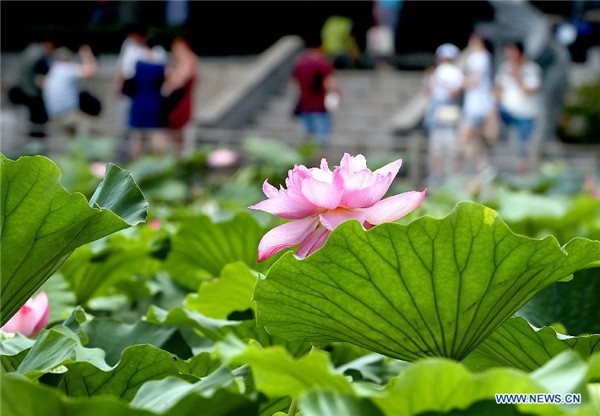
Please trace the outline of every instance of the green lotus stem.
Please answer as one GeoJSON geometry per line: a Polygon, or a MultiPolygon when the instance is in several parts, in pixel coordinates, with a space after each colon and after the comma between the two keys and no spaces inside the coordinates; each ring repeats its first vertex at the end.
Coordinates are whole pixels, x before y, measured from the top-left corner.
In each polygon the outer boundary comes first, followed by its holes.
{"type": "MultiPolygon", "coordinates": [[[[291,403],[287,414],[289,416],[293,416],[296,414],[297,410],[297,400],[294,398],[291,403]]],[[[310,354],[319,349],[319,348],[314,345],[312,345],[310,350],[309,353],[310,354]]]]}
{"type": "Polygon", "coordinates": [[[296,414],[297,410],[297,403],[296,399],[292,399],[287,415],[289,416],[293,416],[296,414]]]}

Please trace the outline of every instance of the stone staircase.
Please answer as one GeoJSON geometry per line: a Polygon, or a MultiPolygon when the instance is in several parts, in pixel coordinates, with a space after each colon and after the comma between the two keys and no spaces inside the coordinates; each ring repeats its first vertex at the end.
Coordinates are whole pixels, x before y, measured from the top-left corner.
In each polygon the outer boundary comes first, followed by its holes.
{"type": "MultiPolygon", "coordinates": [[[[333,131],[331,137],[331,145],[328,153],[359,152],[386,152],[392,150],[405,150],[408,145],[407,137],[399,137],[394,134],[390,122],[394,114],[420,90],[422,83],[422,73],[416,72],[383,70],[379,71],[337,71],[336,75],[342,98],[339,108],[333,115],[333,131]]],[[[307,140],[299,125],[298,120],[291,115],[297,100],[297,92],[291,81],[279,94],[273,96],[266,104],[264,109],[246,128],[245,134],[278,139],[290,145],[299,145],[307,140]]]]}

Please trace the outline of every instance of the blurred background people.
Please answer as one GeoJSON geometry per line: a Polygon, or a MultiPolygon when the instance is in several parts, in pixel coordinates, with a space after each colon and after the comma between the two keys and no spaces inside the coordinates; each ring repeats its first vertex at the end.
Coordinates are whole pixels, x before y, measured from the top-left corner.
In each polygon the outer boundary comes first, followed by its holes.
{"type": "Polygon", "coordinates": [[[161,154],[166,153],[168,146],[167,138],[164,130],[166,126],[161,115],[161,110],[164,103],[164,98],[161,93],[161,88],[165,79],[166,52],[159,45],[145,44],[144,52],[136,62],[134,75],[124,83],[124,93],[132,99],[129,111],[128,125],[130,129],[129,136],[129,144],[130,156],[134,158],[139,157],[144,151],[145,138],[149,141],[153,152],[161,154]]]}
{"type": "Polygon", "coordinates": [[[127,26],[127,35],[121,46],[117,59],[117,63],[115,83],[116,110],[114,114],[117,119],[113,127],[113,131],[116,137],[120,139],[121,143],[119,150],[118,160],[126,160],[129,156],[126,143],[129,137],[129,117],[133,82],[132,80],[135,74],[136,63],[145,57],[147,50],[146,39],[147,41],[147,31],[145,26],[141,24],[131,24],[127,26]]]}
{"type": "Polygon", "coordinates": [[[11,102],[18,105],[23,105],[27,107],[29,114],[30,127],[29,128],[29,136],[40,138],[45,136],[44,126],[48,119],[42,93],[43,84],[50,67],[51,54],[55,49],[54,41],[50,35],[46,34],[39,41],[31,44],[21,53],[20,62],[19,79],[17,85],[10,89],[8,97],[11,102]]]}
{"type": "Polygon", "coordinates": [[[337,83],[335,79],[333,63],[322,51],[318,37],[307,39],[306,43],[307,49],[296,60],[293,71],[293,77],[296,82],[299,92],[299,99],[294,113],[299,117],[305,132],[316,139],[320,146],[326,148],[329,144],[329,138],[332,128],[331,117],[326,106],[326,94],[339,94],[337,83]]]}
{"type": "Polygon", "coordinates": [[[43,86],[43,96],[49,118],[58,127],[80,133],[89,131],[91,124],[87,116],[98,116],[101,110],[101,103],[87,91],[81,91],[80,80],[93,77],[97,71],[97,65],[95,57],[89,45],[82,45],[78,52],[79,62],[76,61],[75,56],[71,51],[63,47],[56,50],[43,86]]]}
{"type": "Polygon", "coordinates": [[[193,94],[197,82],[198,62],[198,58],[191,48],[189,41],[179,36],[172,42],[171,49],[172,56],[166,68],[166,72],[165,81],[162,86],[161,91],[165,99],[162,109],[162,114],[163,122],[169,130],[171,140],[178,149],[182,149],[184,138],[184,127],[187,125],[191,118],[194,99],[193,94]]]}
{"type": "Polygon", "coordinates": [[[434,185],[439,185],[442,181],[444,176],[457,171],[458,144],[456,140],[456,127],[460,116],[459,97],[463,80],[462,72],[455,63],[460,51],[455,45],[447,43],[438,47],[436,51],[436,65],[427,81],[427,88],[430,100],[425,122],[429,135],[429,150],[430,182],[434,185]]]}
{"type": "Polygon", "coordinates": [[[394,40],[397,33],[402,9],[404,4],[403,0],[375,0],[373,3],[373,15],[377,25],[389,28],[393,32],[394,40]]]}
{"type": "MultiPolygon", "coordinates": [[[[129,128],[135,129],[134,156],[143,153],[143,139],[152,137],[152,151],[162,153],[175,146],[186,153],[203,144],[243,146],[248,136],[271,138],[303,150],[307,135],[328,147],[322,154],[332,155],[344,151],[387,154],[392,151],[406,154],[411,179],[425,182],[430,164],[434,177],[445,177],[460,147],[467,163],[455,166],[469,175],[485,171],[500,175],[517,170],[514,143],[499,141],[491,148],[500,116],[492,101],[493,82],[502,49],[491,54],[482,35],[500,46],[516,40],[524,41],[529,59],[541,67],[540,88],[532,94],[523,88],[530,75],[513,78],[509,71],[502,97],[505,120],[523,137],[542,138],[548,142],[532,148],[530,168],[563,155],[566,161],[591,155],[577,143],[598,143],[597,106],[600,26],[589,13],[599,8],[594,4],[561,7],[539,2],[500,1],[461,3],[378,0],[371,2],[306,2],[236,3],[236,15],[230,14],[230,7],[219,3],[161,0],[157,2],[107,1],[70,3],[71,21],[65,5],[35,2],[35,8],[8,1],[3,22],[11,37],[6,37],[2,53],[2,85],[18,85],[8,96],[30,107],[30,120],[43,122],[46,112],[41,87],[50,65],[43,65],[54,46],[51,42],[35,42],[19,60],[20,51],[42,31],[53,30],[53,38],[75,51],[80,37],[90,41],[99,57],[98,75],[83,83],[106,104],[98,125],[110,134],[103,138],[124,155],[115,157],[120,163],[129,159],[129,128]],[[466,52],[453,62],[441,62],[432,79],[430,106],[421,82],[438,46],[448,41],[462,49],[469,40],[466,52]],[[454,64],[464,71],[462,91],[449,93],[443,82],[453,83],[453,72],[443,69],[454,64]],[[539,103],[537,110],[522,110],[534,95],[539,103]],[[197,54],[204,56],[200,92],[197,54]],[[309,39],[305,55],[301,40],[319,34],[316,43],[309,39]],[[456,110],[461,101],[464,105],[456,127],[456,110]],[[295,104],[299,119],[289,119],[295,104]],[[575,53],[585,39],[585,53],[575,53]],[[458,147],[450,132],[458,130],[458,147]],[[425,152],[427,137],[433,153],[425,152]],[[513,90],[520,91],[524,98],[516,98],[513,90]],[[136,77],[137,62],[144,62],[136,77]],[[335,140],[330,137],[335,120],[335,140]],[[424,119],[428,129],[420,131],[424,119]],[[344,91],[343,101],[335,94],[344,91]],[[585,22],[585,34],[578,22],[585,22]],[[299,132],[299,123],[307,134],[299,132]],[[294,77],[289,76],[295,63],[294,77]]],[[[0,119],[5,152],[36,153],[42,144],[21,133],[38,134],[25,120],[26,108],[16,108],[5,101],[0,119]]],[[[41,151],[51,153],[66,150],[64,136],[51,134],[41,151]]],[[[90,108],[86,103],[100,104],[79,91],[79,109],[90,108]]]]}
{"type": "Polygon", "coordinates": [[[499,103],[499,109],[502,122],[508,126],[516,129],[518,141],[519,173],[525,173],[529,171],[530,140],[534,129],[535,120],[538,115],[540,105],[538,92],[541,86],[542,76],[541,68],[535,63],[526,58],[523,44],[519,42],[507,44],[504,50],[505,54],[505,59],[500,66],[496,78],[496,93],[499,103]]]}
{"type": "Polygon", "coordinates": [[[382,25],[378,25],[371,28],[367,31],[367,49],[370,56],[374,58],[379,65],[390,61],[395,54],[394,37],[393,31],[388,26],[382,25]]]}
{"type": "Polygon", "coordinates": [[[373,3],[373,19],[375,25],[367,31],[367,48],[371,56],[375,58],[378,63],[385,62],[390,62],[396,52],[395,44],[399,25],[401,12],[403,5],[403,0],[375,0],[373,3]]]}
{"type": "Polygon", "coordinates": [[[494,143],[497,132],[497,117],[494,104],[493,89],[491,43],[474,32],[469,39],[468,46],[469,52],[464,65],[464,79],[463,83],[464,95],[462,117],[458,133],[459,142],[467,171],[481,171],[489,164],[488,147],[494,143]]]}
{"type": "Polygon", "coordinates": [[[321,38],[322,42],[321,51],[331,58],[336,68],[350,68],[354,66],[360,55],[357,45],[356,40],[352,34],[354,25],[350,18],[341,16],[330,16],[325,22],[321,30],[321,38]]]}
{"type": "Polygon", "coordinates": [[[117,60],[117,90],[119,94],[122,92],[124,82],[128,79],[132,79],[135,74],[135,68],[137,61],[144,59],[147,52],[147,32],[144,26],[140,24],[130,24],[127,29],[128,33],[121,47],[117,60]]]}

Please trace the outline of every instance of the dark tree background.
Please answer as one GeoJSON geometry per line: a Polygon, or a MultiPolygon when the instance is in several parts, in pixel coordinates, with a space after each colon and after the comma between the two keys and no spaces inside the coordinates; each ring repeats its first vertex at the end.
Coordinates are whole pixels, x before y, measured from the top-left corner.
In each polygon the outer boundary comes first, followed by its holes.
{"type": "MultiPolygon", "coordinates": [[[[196,51],[202,55],[235,55],[259,53],[285,34],[306,36],[315,31],[319,31],[326,18],[332,15],[346,16],[354,20],[354,33],[360,47],[364,48],[366,31],[373,23],[371,1],[219,1],[191,1],[190,6],[190,19],[184,28],[169,28],[164,24],[165,2],[161,1],[135,2],[53,1],[2,1],[2,51],[20,51],[41,32],[51,32],[60,44],[74,48],[83,43],[91,43],[96,53],[117,53],[125,33],[125,22],[140,21],[149,25],[152,31],[167,38],[180,33],[190,38],[196,51]],[[96,23],[91,21],[96,15],[96,23]]],[[[404,1],[397,42],[398,52],[432,51],[442,42],[451,42],[464,47],[474,23],[479,20],[488,20],[492,18],[492,10],[488,3],[483,1],[456,2],[452,1],[430,2],[404,1]]]]}

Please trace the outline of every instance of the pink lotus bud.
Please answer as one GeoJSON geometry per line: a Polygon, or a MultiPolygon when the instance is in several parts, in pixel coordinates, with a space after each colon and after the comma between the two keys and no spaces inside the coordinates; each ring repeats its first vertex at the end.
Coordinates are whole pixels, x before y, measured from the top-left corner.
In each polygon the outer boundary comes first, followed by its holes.
{"type": "Polygon", "coordinates": [[[160,220],[156,219],[155,219],[148,222],[148,225],[151,229],[156,230],[160,229],[161,225],[162,224],[160,220]]]}
{"type": "Polygon", "coordinates": [[[94,176],[100,179],[103,179],[105,175],[106,170],[106,166],[104,163],[98,162],[93,162],[90,166],[91,171],[94,176]]]}
{"type": "Polygon", "coordinates": [[[589,175],[584,178],[584,182],[583,189],[589,193],[592,197],[596,199],[600,199],[600,186],[597,185],[597,182],[595,177],[591,175],[589,175]]]}
{"type": "Polygon", "coordinates": [[[410,213],[421,204],[427,191],[411,191],[382,199],[400,169],[403,160],[399,159],[373,172],[367,168],[365,157],[360,154],[354,157],[346,153],[333,172],[329,169],[326,159],[322,159],[320,168],[307,168],[301,165],[289,170],[285,188],[277,189],[265,180],[262,190],[268,198],[248,208],[265,211],[279,217],[296,220],[274,228],[265,234],[258,245],[258,261],[262,261],[280,251],[298,244],[297,256],[305,257],[324,245],[328,236],[333,229],[346,220],[355,219],[368,229],[375,225],[396,220],[410,213]]]}
{"type": "Polygon", "coordinates": [[[207,162],[207,166],[215,168],[222,168],[232,166],[238,161],[238,155],[235,151],[228,149],[221,148],[213,151],[208,155],[207,162]]]}
{"type": "Polygon", "coordinates": [[[29,337],[36,335],[48,324],[50,309],[48,299],[46,293],[42,291],[35,297],[28,300],[20,309],[1,329],[4,332],[16,333],[17,332],[29,337]]]}

